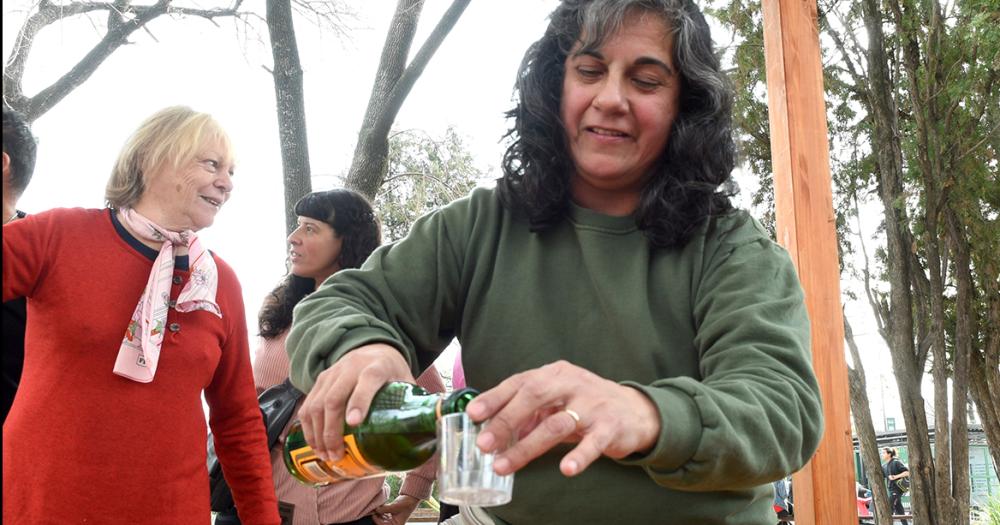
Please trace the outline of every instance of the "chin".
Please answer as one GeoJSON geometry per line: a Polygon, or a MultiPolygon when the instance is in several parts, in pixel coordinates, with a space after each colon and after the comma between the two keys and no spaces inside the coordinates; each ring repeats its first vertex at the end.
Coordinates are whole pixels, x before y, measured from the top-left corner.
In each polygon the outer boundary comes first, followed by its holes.
{"type": "Polygon", "coordinates": [[[194,231],[199,231],[203,229],[207,228],[213,225],[214,221],[214,217],[208,217],[206,218],[201,218],[198,220],[193,221],[193,225],[191,229],[194,231]]]}

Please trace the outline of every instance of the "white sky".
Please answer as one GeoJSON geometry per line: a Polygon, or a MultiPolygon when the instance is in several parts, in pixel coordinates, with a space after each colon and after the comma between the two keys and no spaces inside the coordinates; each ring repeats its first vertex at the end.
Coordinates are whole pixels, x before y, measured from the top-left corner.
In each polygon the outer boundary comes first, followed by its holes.
{"type": "MultiPolygon", "coordinates": [[[[95,74],[34,124],[33,130],[39,141],[39,156],[34,177],[18,206],[32,213],[55,207],[103,207],[103,187],[122,143],[144,118],[167,105],[184,104],[212,114],[228,129],[237,150],[237,168],[234,194],[213,225],[202,233],[205,244],[235,267],[243,287],[250,333],[256,334],[256,313],[264,297],[285,273],[282,178],[273,85],[269,72],[271,54],[264,25],[259,40],[237,31],[231,21],[223,19],[218,27],[204,20],[161,17],[108,58],[95,74]]],[[[511,106],[510,97],[516,70],[526,48],[542,34],[556,0],[472,1],[411,92],[396,119],[395,129],[422,129],[437,137],[450,125],[462,134],[481,167],[496,177],[502,150],[498,141],[508,126],[502,115],[511,106]]],[[[396,2],[389,0],[347,1],[359,15],[345,40],[296,18],[298,44],[304,71],[306,106],[314,190],[333,188],[348,169],[385,36],[396,2]]],[[[24,78],[24,91],[31,96],[66,72],[96,42],[103,19],[76,18],[70,23],[56,24],[42,31],[34,44],[24,78]]],[[[888,354],[867,349],[884,347],[865,304],[847,310],[863,349],[873,360],[867,364],[872,402],[879,403],[879,370],[889,371],[888,354]]],[[[3,56],[8,58],[30,0],[3,0],[3,56]]],[[[416,51],[451,0],[427,0],[412,53],[416,51]]],[[[263,12],[264,1],[250,0],[245,5],[263,12]]],[[[740,179],[746,197],[755,181],[740,179]]],[[[728,43],[728,33],[715,31],[716,41],[728,43]]],[[[450,372],[450,352],[438,362],[450,372]]],[[[226,3],[205,1],[203,8],[226,3]]],[[[895,399],[895,387],[884,389],[895,399]]]]}

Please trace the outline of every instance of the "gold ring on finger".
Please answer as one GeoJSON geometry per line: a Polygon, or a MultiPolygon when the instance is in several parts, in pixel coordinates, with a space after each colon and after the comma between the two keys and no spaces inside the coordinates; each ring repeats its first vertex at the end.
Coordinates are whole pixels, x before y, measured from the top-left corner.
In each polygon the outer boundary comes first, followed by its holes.
{"type": "Polygon", "coordinates": [[[581,418],[579,414],[573,410],[571,409],[566,408],[562,410],[569,415],[575,422],[576,427],[578,428],[580,424],[581,420],[581,418]]]}

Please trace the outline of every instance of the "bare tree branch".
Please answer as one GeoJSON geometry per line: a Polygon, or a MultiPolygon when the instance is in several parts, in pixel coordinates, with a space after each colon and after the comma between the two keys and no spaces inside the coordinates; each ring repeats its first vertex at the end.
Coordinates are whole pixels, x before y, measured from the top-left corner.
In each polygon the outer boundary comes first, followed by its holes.
{"type": "Polygon", "coordinates": [[[86,1],[57,4],[47,0],[39,3],[36,12],[28,17],[21,29],[4,69],[3,88],[4,103],[22,113],[28,121],[32,122],[49,110],[90,77],[112,53],[127,42],[129,36],[140,28],[145,30],[148,23],[164,14],[200,17],[213,22],[216,17],[239,16],[242,0],[234,0],[231,6],[226,8],[206,9],[173,6],[170,0],[159,0],[154,4],[138,6],[132,5],[130,0],[116,0],[112,2],[94,2],[86,1]],[[101,11],[107,11],[107,25],[105,33],[97,44],[67,72],[54,82],[30,98],[23,93],[23,77],[27,61],[35,38],[42,29],[54,23],[71,17],[101,11]]]}

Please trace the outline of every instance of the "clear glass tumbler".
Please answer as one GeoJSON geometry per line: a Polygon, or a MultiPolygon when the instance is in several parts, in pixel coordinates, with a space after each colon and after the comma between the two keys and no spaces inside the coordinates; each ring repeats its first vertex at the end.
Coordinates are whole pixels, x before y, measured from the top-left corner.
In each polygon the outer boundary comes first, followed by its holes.
{"type": "Polygon", "coordinates": [[[508,503],[512,496],[513,474],[502,476],[495,473],[493,467],[495,454],[482,452],[475,443],[482,428],[482,424],[474,424],[465,413],[456,413],[440,417],[438,428],[438,446],[440,453],[440,461],[438,477],[439,500],[453,505],[472,506],[496,506],[508,503]]]}

